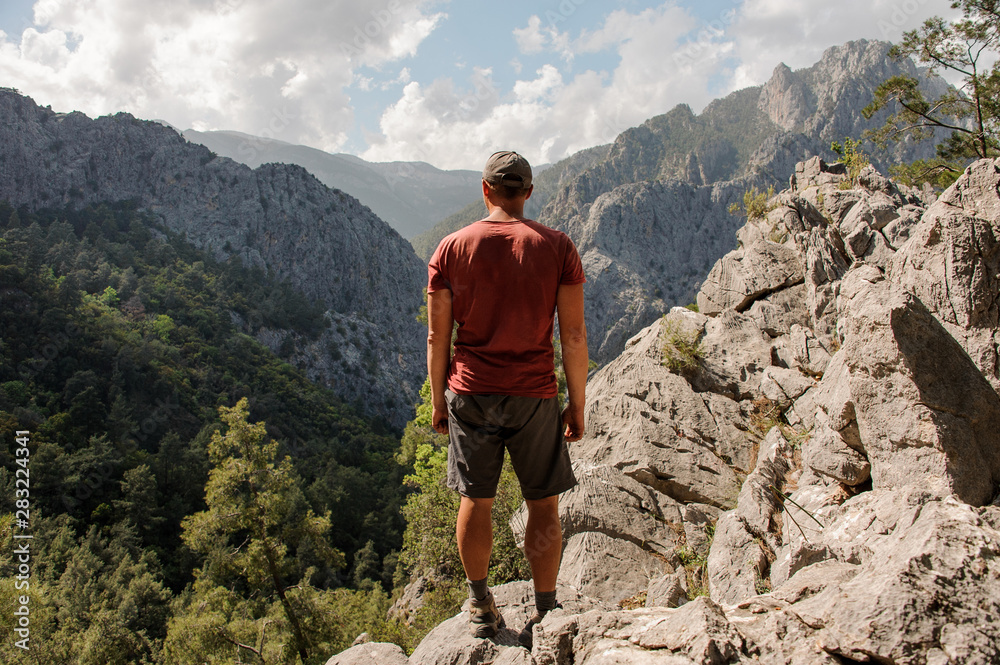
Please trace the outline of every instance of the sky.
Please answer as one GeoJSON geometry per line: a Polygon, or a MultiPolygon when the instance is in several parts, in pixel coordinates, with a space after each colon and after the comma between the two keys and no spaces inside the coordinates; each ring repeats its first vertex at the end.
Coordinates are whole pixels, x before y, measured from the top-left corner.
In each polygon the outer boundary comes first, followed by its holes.
{"type": "Polygon", "coordinates": [[[180,129],[233,130],[379,161],[423,161],[445,169],[478,169],[495,149],[517,149],[534,164],[553,163],[585,148],[610,142],[622,131],[685,102],[698,112],[710,101],[738,89],[764,83],[779,62],[796,69],[812,65],[828,47],[861,38],[895,41],[933,15],[954,16],[949,0],[608,0],[545,0],[529,3],[499,3],[476,0],[172,0],[163,3],[128,0],[0,0],[0,87],[12,87],[58,112],[81,111],[92,117],[124,111],[141,118],[163,120],[180,129]]]}

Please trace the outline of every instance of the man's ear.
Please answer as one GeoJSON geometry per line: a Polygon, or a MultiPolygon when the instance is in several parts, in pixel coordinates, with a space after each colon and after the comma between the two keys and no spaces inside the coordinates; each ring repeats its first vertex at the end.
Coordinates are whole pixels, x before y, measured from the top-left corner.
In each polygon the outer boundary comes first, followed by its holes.
{"type": "Polygon", "coordinates": [[[533,191],[533,185],[530,185],[528,189],[526,195],[525,193],[524,199],[525,201],[529,199],[533,191]]]}

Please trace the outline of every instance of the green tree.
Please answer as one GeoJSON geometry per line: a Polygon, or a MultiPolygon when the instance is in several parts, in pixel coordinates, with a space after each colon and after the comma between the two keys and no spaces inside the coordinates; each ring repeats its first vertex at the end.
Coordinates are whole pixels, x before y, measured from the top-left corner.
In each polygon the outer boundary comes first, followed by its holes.
{"type": "MultiPolygon", "coordinates": [[[[344,564],[343,554],[329,546],[326,536],[330,528],[330,515],[316,516],[311,509],[304,509],[305,501],[289,457],[276,461],[279,444],[267,438],[264,422],[249,424],[247,398],[242,398],[234,408],[220,408],[220,417],[229,429],[225,434],[216,432],[209,445],[209,456],[213,465],[206,488],[206,510],[185,518],[182,523],[184,541],[195,551],[207,557],[200,573],[218,584],[239,577],[246,581],[248,594],[256,595],[267,589],[277,596],[299,657],[304,664],[309,661],[310,641],[303,628],[303,618],[289,599],[287,576],[296,570],[291,551],[301,556],[304,551],[339,568],[344,564]]],[[[311,573],[299,570],[306,584],[311,573]]]]}
{"type": "Polygon", "coordinates": [[[864,118],[870,118],[887,107],[893,111],[883,126],[865,134],[881,147],[909,137],[918,140],[929,139],[937,129],[951,130],[949,137],[937,146],[938,158],[916,164],[930,175],[945,170],[958,175],[971,159],[995,156],[1000,148],[1000,65],[995,61],[1000,48],[1000,0],[956,0],[951,6],[962,11],[962,18],[951,23],[939,17],[929,18],[921,28],[905,33],[902,42],[892,47],[889,55],[896,59],[913,58],[932,72],[940,70],[961,77],[960,91],[951,90],[935,100],[926,99],[916,78],[903,75],[890,78],[877,87],[874,100],[863,111],[864,118]]]}

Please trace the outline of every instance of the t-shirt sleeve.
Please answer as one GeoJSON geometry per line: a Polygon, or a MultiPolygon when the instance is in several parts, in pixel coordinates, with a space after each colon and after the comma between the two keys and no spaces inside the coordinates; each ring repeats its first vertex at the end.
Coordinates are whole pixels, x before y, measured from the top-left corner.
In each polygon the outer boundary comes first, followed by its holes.
{"type": "Polygon", "coordinates": [[[429,262],[428,267],[428,277],[427,292],[431,293],[442,290],[451,290],[451,284],[447,274],[447,265],[445,243],[441,242],[429,262]]]}
{"type": "Polygon", "coordinates": [[[565,240],[566,247],[564,253],[563,269],[560,281],[560,285],[573,285],[585,283],[586,281],[581,259],[575,246],[567,236],[565,240]]]}

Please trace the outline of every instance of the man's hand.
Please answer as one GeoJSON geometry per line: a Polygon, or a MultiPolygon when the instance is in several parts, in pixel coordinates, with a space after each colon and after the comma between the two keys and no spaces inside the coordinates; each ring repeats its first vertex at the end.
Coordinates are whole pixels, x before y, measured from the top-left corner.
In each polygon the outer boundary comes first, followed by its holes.
{"type": "Polygon", "coordinates": [[[564,435],[567,442],[574,442],[579,440],[583,437],[585,430],[585,421],[584,410],[582,405],[578,407],[573,404],[569,404],[564,410],[562,416],[562,422],[566,425],[564,435]]]}
{"type": "Polygon", "coordinates": [[[448,414],[447,407],[432,406],[432,424],[433,428],[437,433],[445,435],[449,434],[448,425],[448,414]]]}

